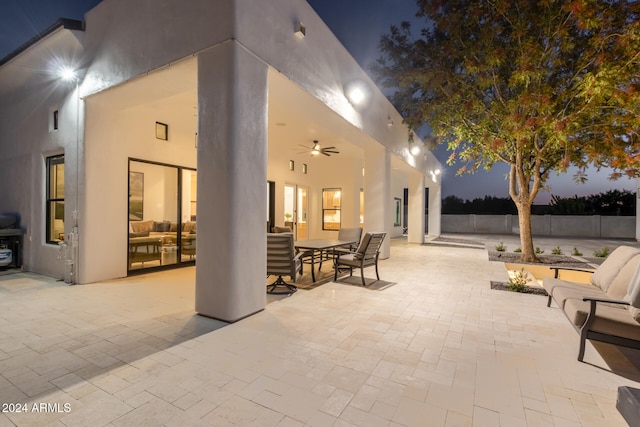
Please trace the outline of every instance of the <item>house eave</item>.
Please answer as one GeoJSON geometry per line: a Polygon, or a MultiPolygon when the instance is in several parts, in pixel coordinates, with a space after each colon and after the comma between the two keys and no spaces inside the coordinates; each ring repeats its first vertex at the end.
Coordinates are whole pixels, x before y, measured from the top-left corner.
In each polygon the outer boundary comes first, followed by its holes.
{"type": "Polygon", "coordinates": [[[21,54],[23,52],[27,50],[38,42],[59,29],[64,29],[82,31],[86,30],[84,21],[64,18],[60,18],[55,23],[36,35],[0,60],[0,67],[4,65],[14,58],[21,54]]]}

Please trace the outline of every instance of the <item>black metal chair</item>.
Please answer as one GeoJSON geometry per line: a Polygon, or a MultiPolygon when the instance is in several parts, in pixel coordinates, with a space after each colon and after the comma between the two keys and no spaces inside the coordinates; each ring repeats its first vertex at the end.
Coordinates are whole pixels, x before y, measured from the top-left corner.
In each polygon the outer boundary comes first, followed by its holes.
{"type": "Polygon", "coordinates": [[[293,282],[297,281],[298,274],[302,275],[302,268],[301,253],[296,254],[294,246],[293,234],[287,233],[267,233],[267,276],[272,275],[277,275],[277,280],[267,286],[267,293],[272,294],[290,294],[297,291],[297,287],[295,285],[285,282],[282,276],[290,276],[293,282]],[[287,291],[277,291],[277,287],[285,287],[287,291]]]}
{"type": "Polygon", "coordinates": [[[353,267],[360,268],[361,274],[362,285],[366,286],[364,275],[364,268],[371,266],[375,266],[377,280],[380,280],[378,269],[379,250],[386,234],[383,231],[379,233],[366,233],[362,239],[356,251],[347,253],[341,252],[336,253],[334,273],[334,281],[337,281],[340,266],[346,266],[350,272],[350,276],[353,276],[353,267]]]}

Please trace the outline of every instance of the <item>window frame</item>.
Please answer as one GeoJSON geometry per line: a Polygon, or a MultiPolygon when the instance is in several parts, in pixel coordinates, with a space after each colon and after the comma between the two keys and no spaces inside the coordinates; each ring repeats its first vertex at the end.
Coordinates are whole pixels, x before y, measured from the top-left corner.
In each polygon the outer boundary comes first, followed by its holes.
{"type": "Polygon", "coordinates": [[[339,231],[341,224],[341,214],[342,192],[342,188],[335,187],[331,188],[323,188],[322,191],[322,230],[331,231],[339,231]],[[333,211],[338,214],[339,219],[337,228],[327,228],[325,219],[325,215],[326,211],[333,211]],[[334,195],[332,196],[332,200],[335,200],[335,192],[339,193],[338,199],[338,204],[327,207],[325,203],[326,198],[324,194],[328,192],[334,192],[334,195]]]}
{"type": "MultiPolygon", "coordinates": [[[[52,215],[55,215],[55,211],[52,213],[52,205],[56,203],[62,202],[63,206],[65,201],[64,194],[64,186],[63,189],[63,193],[62,197],[52,197],[51,192],[51,179],[52,167],[62,164],[63,166],[62,172],[64,173],[65,155],[64,154],[58,154],[51,156],[47,156],[45,159],[46,181],[45,202],[46,209],[45,220],[45,242],[48,244],[57,244],[63,240],[56,236],[51,236],[52,228],[52,215]]],[[[64,208],[63,211],[63,217],[62,219],[64,227],[64,208]]]]}

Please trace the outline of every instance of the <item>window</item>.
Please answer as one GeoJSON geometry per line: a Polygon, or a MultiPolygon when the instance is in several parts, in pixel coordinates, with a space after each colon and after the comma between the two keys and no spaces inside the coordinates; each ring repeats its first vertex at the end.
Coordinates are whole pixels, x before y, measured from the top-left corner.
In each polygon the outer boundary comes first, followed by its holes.
{"type": "Polygon", "coordinates": [[[59,126],[59,114],[58,110],[54,110],[53,113],[52,122],[53,120],[52,126],[53,130],[58,130],[59,126]]]}
{"type": "Polygon", "coordinates": [[[46,172],[47,176],[46,191],[46,242],[54,244],[64,240],[64,155],[59,155],[46,158],[46,172]]]}
{"type": "Polygon", "coordinates": [[[128,266],[129,272],[142,271],[146,269],[180,265],[184,263],[195,263],[196,255],[197,183],[197,172],[189,168],[137,159],[129,159],[129,180],[128,233],[129,237],[128,266]]]}
{"type": "Polygon", "coordinates": [[[397,227],[401,226],[401,216],[402,212],[401,203],[403,201],[399,198],[394,198],[394,226],[397,227]]]}
{"type": "Polygon", "coordinates": [[[323,189],[322,208],[322,230],[340,230],[341,220],[340,216],[341,212],[341,188],[329,188],[323,189]]]}

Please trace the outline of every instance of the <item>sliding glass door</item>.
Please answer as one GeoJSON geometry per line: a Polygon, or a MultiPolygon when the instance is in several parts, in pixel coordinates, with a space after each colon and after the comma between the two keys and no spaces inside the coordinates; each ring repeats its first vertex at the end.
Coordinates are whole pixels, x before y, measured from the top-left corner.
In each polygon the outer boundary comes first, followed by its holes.
{"type": "Polygon", "coordinates": [[[134,159],[129,160],[128,265],[128,271],[170,266],[195,260],[197,187],[195,170],[169,165],[134,159]]]}

